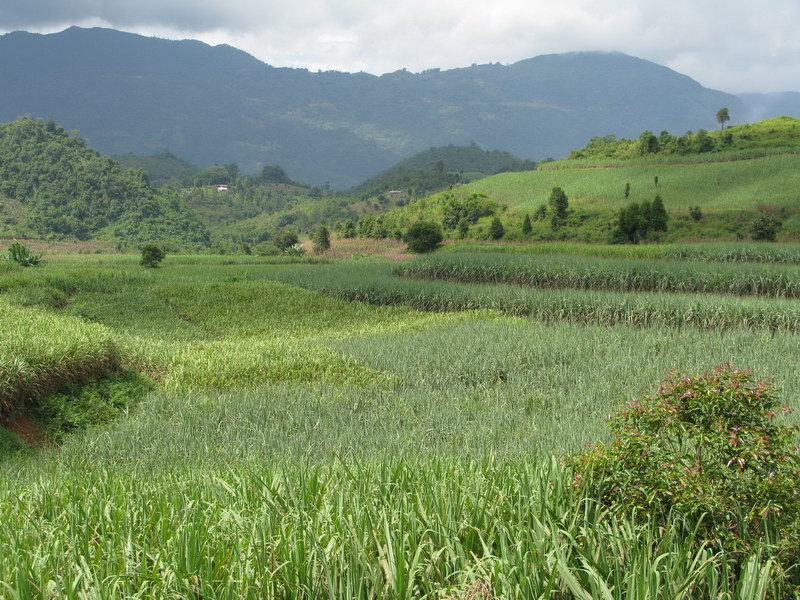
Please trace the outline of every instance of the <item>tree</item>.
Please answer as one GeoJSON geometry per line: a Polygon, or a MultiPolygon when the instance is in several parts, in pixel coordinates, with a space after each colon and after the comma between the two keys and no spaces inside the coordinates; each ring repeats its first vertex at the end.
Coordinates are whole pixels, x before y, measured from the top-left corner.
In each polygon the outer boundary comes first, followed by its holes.
{"type": "Polygon", "coordinates": [[[278,248],[283,251],[299,243],[298,233],[291,229],[284,229],[277,235],[275,237],[273,241],[278,248]]]}
{"type": "Polygon", "coordinates": [[[497,216],[492,220],[489,231],[489,236],[491,239],[496,241],[502,238],[505,234],[505,229],[501,221],[497,216]]]}
{"type": "Polygon", "coordinates": [[[357,237],[357,230],[354,223],[353,223],[352,219],[347,219],[343,226],[342,233],[342,237],[346,239],[351,239],[357,237]]]}
{"type": "Polygon", "coordinates": [[[772,217],[767,215],[763,215],[752,222],[750,229],[751,236],[754,241],[766,241],[775,242],[777,233],[782,226],[781,222],[772,217]]]}
{"type": "Polygon", "coordinates": [[[689,206],[689,214],[690,218],[696,222],[700,221],[703,217],[702,209],[698,206],[689,206]]]}
{"type": "Polygon", "coordinates": [[[530,216],[526,213],[523,220],[521,228],[523,235],[529,236],[532,232],[532,225],[530,216]]]}
{"type": "Polygon", "coordinates": [[[661,196],[657,194],[650,206],[649,217],[649,226],[652,231],[661,232],[666,232],[668,227],[668,215],[661,196]]]}
{"type": "Polygon", "coordinates": [[[320,225],[314,234],[313,239],[313,249],[315,253],[319,253],[329,249],[331,245],[329,232],[327,227],[320,225]]]}
{"type": "Polygon", "coordinates": [[[553,230],[557,230],[566,223],[568,204],[568,197],[560,187],[553,187],[549,200],[549,204],[552,210],[551,213],[551,227],[553,230]]]}
{"type": "Polygon", "coordinates": [[[708,133],[708,132],[703,129],[700,129],[695,136],[694,145],[695,143],[695,150],[700,153],[709,152],[714,149],[714,141],[708,133]]]}
{"type": "Polygon", "coordinates": [[[166,255],[163,249],[155,243],[149,243],[151,244],[146,244],[142,247],[140,265],[150,268],[157,268],[164,259],[166,255]]]}
{"type": "Polygon", "coordinates": [[[609,241],[616,244],[631,243],[638,243],[640,237],[641,221],[640,208],[637,203],[632,203],[621,209],[618,215],[616,227],[612,232],[609,241]]]}
{"type": "Polygon", "coordinates": [[[462,240],[468,235],[469,231],[470,223],[466,218],[462,218],[458,224],[458,228],[459,236],[462,240]]]}
{"type": "Polygon", "coordinates": [[[274,183],[289,184],[293,183],[292,181],[281,167],[277,165],[268,165],[263,167],[260,175],[254,180],[258,183],[274,183]]]}
{"type": "Polygon", "coordinates": [[[438,248],[443,240],[442,228],[438,223],[426,221],[419,221],[411,226],[404,236],[404,240],[407,245],[407,251],[418,254],[431,252],[438,248]]]}
{"type": "Polygon", "coordinates": [[[641,133],[637,145],[637,153],[640,155],[645,155],[659,152],[659,143],[658,139],[652,132],[648,130],[641,133]]]}
{"type": "Polygon", "coordinates": [[[729,108],[721,108],[716,114],[716,121],[720,124],[722,129],[726,128],[725,127],[725,123],[730,120],[729,112],[729,108]]]}

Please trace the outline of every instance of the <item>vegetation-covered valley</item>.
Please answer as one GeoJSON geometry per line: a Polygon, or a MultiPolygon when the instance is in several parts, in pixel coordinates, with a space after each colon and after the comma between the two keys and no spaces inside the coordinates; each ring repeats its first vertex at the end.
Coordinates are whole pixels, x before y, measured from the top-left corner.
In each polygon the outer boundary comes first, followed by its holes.
{"type": "Polygon", "coordinates": [[[497,598],[795,599],[800,589],[800,394],[800,247],[798,236],[796,121],[784,119],[707,134],[715,144],[730,132],[730,145],[684,153],[639,146],[643,140],[592,140],[579,157],[533,165],[475,147],[434,149],[346,194],[293,181],[276,165],[246,177],[233,164],[197,169],[177,157],[120,157],[127,170],[54,124],[23,119],[0,128],[3,235],[18,235],[0,264],[0,561],[0,598],[409,598],[491,600],[497,598]],[[436,235],[418,258],[403,251],[420,222],[436,235]],[[756,147],[737,146],[746,134],[756,147]]]}

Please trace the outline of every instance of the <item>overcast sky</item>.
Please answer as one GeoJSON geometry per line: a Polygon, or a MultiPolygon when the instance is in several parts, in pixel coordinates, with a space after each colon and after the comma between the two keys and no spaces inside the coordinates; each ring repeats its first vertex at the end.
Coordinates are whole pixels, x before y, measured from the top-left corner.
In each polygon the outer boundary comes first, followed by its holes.
{"type": "Polygon", "coordinates": [[[2,0],[0,7],[0,32],[24,30],[44,33],[58,31],[71,25],[107,27],[171,39],[195,38],[212,44],[226,43],[246,51],[271,65],[380,74],[405,68],[415,72],[434,67],[450,68],[490,62],[510,63],[542,54],[584,50],[615,50],[657,62],[693,77],[703,85],[733,93],[751,91],[800,91],[800,0],[471,0],[136,0],[2,0]]]}

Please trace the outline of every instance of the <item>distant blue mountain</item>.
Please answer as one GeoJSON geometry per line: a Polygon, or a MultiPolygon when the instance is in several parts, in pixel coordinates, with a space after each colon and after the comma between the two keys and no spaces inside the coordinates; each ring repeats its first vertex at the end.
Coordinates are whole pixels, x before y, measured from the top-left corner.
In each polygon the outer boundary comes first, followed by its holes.
{"type": "Polygon", "coordinates": [[[752,109],[738,97],[705,88],[688,77],[654,63],[618,53],[576,53],[541,56],[505,66],[498,63],[416,74],[401,70],[380,76],[271,67],[240,50],[225,45],[213,47],[197,41],[169,41],[106,29],[71,28],[56,34],[45,35],[17,32],[0,36],[0,122],[23,116],[56,120],[67,128],[79,130],[93,148],[105,154],[172,152],[200,167],[238,162],[243,172],[257,172],[265,165],[281,165],[293,180],[341,188],[359,183],[407,156],[433,146],[477,144],[534,160],[562,156],[597,135],[637,136],[642,130],[677,132],[716,127],[715,114],[720,107],[729,107],[732,123],[744,121],[752,109]]]}

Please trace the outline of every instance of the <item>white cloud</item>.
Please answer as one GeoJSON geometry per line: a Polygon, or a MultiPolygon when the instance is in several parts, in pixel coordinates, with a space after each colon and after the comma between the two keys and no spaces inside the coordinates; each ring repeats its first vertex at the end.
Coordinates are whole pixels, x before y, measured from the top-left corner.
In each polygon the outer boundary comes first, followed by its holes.
{"type": "Polygon", "coordinates": [[[795,90],[800,87],[800,4],[795,0],[769,0],[769,5],[751,0],[615,0],[495,0],[491,2],[443,0],[299,0],[292,2],[269,0],[125,0],[6,0],[0,8],[0,30],[53,31],[70,24],[101,25],[163,37],[180,38],[193,37],[211,43],[229,43],[273,65],[381,73],[405,67],[415,71],[433,67],[449,68],[488,62],[513,62],[540,54],[580,50],[617,50],[664,64],[695,78],[704,85],[733,92],[795,90]]]}

